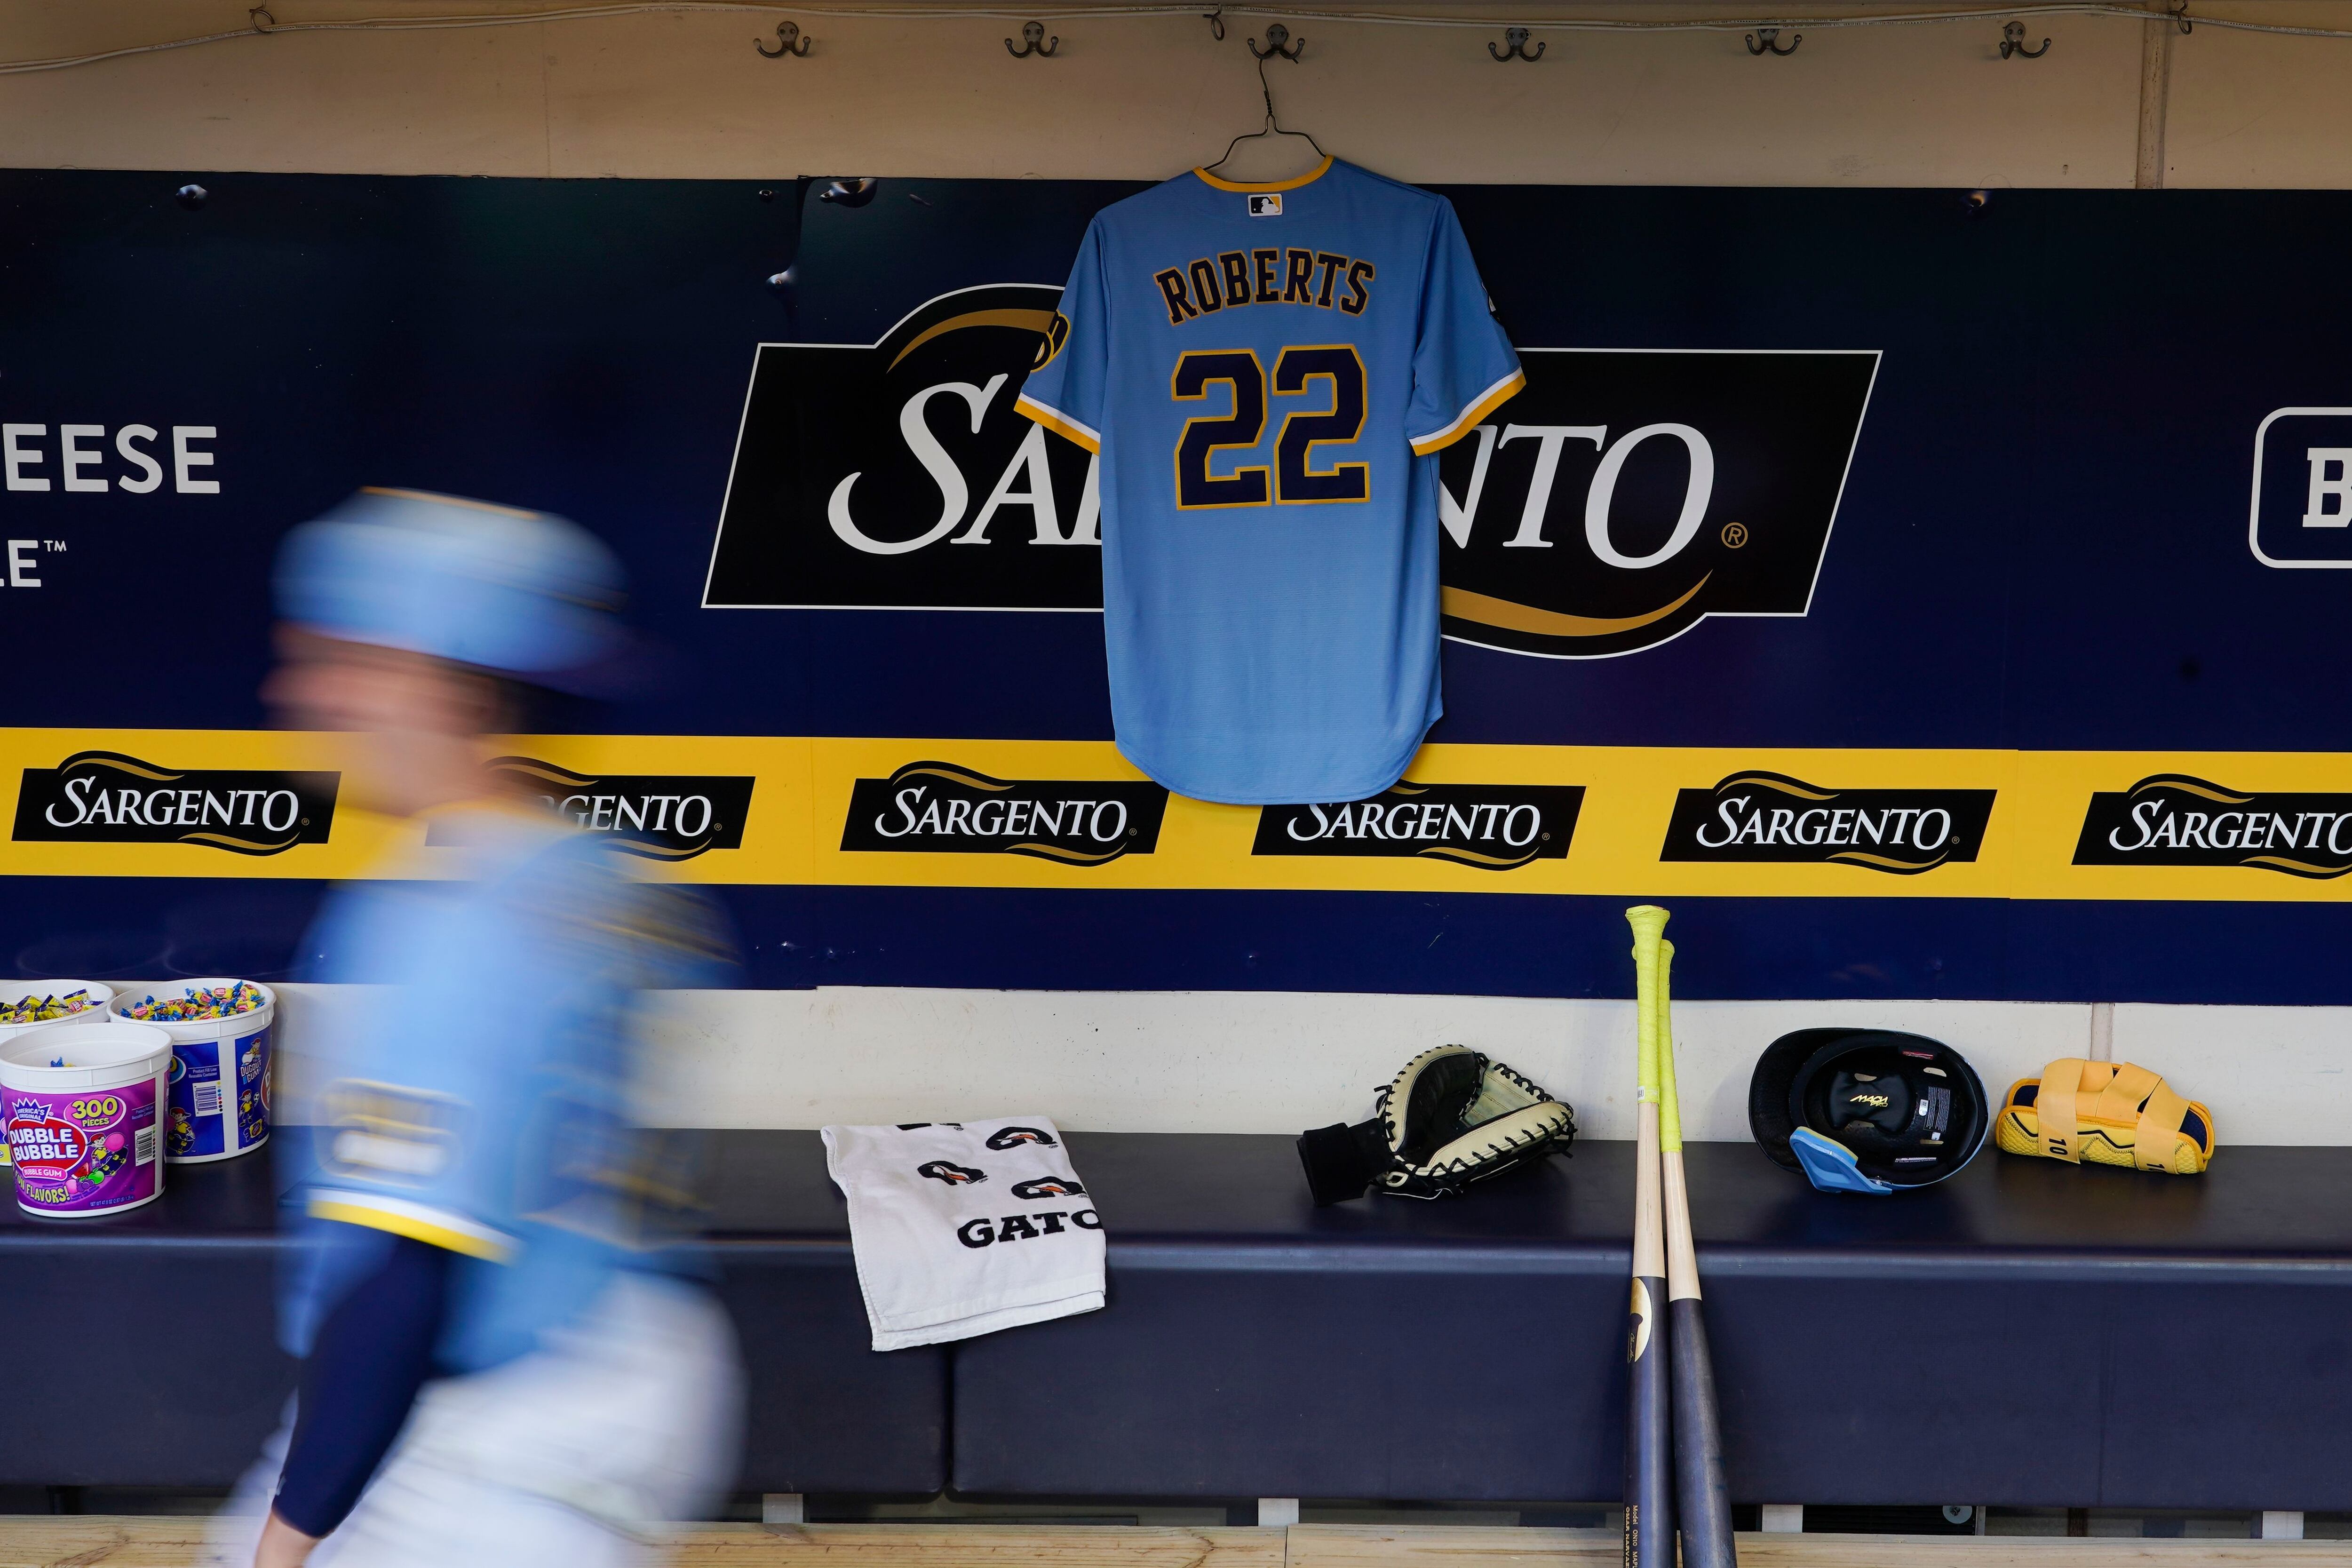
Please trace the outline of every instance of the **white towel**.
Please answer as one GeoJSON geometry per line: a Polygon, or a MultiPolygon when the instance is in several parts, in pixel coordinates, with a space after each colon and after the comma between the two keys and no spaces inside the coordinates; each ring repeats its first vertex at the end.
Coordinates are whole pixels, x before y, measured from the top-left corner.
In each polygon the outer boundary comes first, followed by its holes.
{"type": "Polygon", "coordinates": [[[961,1123],[824,1127],[829,1173],[847,1198],[855,1261],[877,1352],[941,1342],[1099,1309],[1105,1301],[1105,1247],[1099,1216],[1069,1163],[1058,1130],[1043,1117],[1017,1117],[961,1123]]]}

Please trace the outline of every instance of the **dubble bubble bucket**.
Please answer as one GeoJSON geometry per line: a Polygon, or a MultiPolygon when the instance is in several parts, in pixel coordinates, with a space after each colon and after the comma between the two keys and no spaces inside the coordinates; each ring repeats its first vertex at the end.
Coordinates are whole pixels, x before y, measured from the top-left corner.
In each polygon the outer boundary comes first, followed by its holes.
{"type": "Polygon", "coordinates": [[[252,1010],[219,1017],[146,1020],[167,1034],[173,1048],[163,1133],[164,1158],[174,1163],[204,1163],[235,1157],[263,1146],[270,1133],[272,1042],[276,996],[268,986],[216,976],[127,989],[110,1003],[112,1015],[131,1023],[127,1011],[152,1000],[159,1005],[182,1000],[191,991],[204,992],[239,987],[260,995],[260,1005],[252,1010]]]}
{"type": "Polygon", "coordinates": [[[28,1030],[0,1043],[0,1114],[4,1114],[19,1207],[32,1215],[82,1218],[141,1206],[160,1195],[163,1185],[160,1122],[173,1057],[170,1038],[161,1027],[118,1020],[89,1023],[59,1022],[28,1030]]]}

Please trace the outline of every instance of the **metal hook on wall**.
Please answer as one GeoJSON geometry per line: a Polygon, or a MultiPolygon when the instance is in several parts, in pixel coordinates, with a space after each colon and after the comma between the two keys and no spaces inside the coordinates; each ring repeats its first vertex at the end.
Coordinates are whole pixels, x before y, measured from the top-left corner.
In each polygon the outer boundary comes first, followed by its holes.
{"type": "Polygon", "coordinates": [[[1269,25],[1265,31],[1266,48],[1261,50],[1255,38],[1245,39],[1253,55],[1262,61],[1277,56],[1295,62],[1301,58],[1305,39],[1301,37],[1293,46],[1287,27],[1279,22],[1269,25]]]}
{"type": "Polygon", "coordinates": [[[1517,58],[1533,62],[1540,58],[1548,47],[1547,43],[1538,43],[1531,53],[1527,48],[1531,30],[1524,26],[1507,27],[1505,35],[1506,48],[1498,50],[1490,40],[1488,47],[1490,55],[1499,63],[1517,58]]]}
{"type": "Polygon", "coordinates": [[[1769,53],[1778,56],[1787,56],[1794,53],[1802,41],[1802,33],[1792,34],[1788,47],[1780,47],[1778,42],[1780,30],[1777,27],[1760,27],[1746,37],[1747,47],[1751,56],[1760,56],[1769,53]]]}
{"type": "Polygon", "coordinates": [[[2192,25],[2188,14],[2189,0],[2174,0],[2168,15],[2177,23],[2179,33],[2185,36],[2192,33],[2192,25]]]}
{"type": "Polygon", "coordinates": [[[2052,41],[2045,37],[2039,49],[2027,48],[2024,43],[2026,29],[2022,21],[2011,20],[2004,25],[2002,40],[1999,46],[2001,58],[2008,58],[2016,56],[2027,58],[2038,58],[2049,52],[2052,41]]]}
{"type": "Polygon", "coordinates": [[[879,180],[873,177],[835,177],[828,180],[817,195],[817,201],[853,210],[870,205],[878,192],[879,180]]]}
{"type": "Polygon", "coordinates": [[[1023,47],[1016,49],[1009,37],[1003,40],[1005,48],[1016,58],[1032,57],[1050,58],[1056,52],[1059,42],[1058,35],[1046,43],[1045,28],[1040,21],[1030,20],[1022,26],[1023,47]]]}
{"type": "Polygon", "coordinates": [[[1209,23],[1215,39],[1221,42],[1226,38],[1226,32],[1222,15],[1222,5],[1210,14],[1203,14],[1203,19],[1209,23]]]}
{"type": "Polygon", "coordinates": [[[782,21],[777,24],[776,33],[781,47],[775,51],[768,50],[761,40],[755,38],[755,47],[763,58],[778,58],[789,56],[803,57],[808,54],[814,39],[803,37],[796,22],[782,21]]]}

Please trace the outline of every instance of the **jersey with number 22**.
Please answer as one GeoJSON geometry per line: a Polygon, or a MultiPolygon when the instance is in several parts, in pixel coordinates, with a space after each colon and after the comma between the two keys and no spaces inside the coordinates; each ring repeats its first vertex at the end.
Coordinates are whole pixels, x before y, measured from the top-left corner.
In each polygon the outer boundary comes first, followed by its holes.
{"type": "Polygon", "coordinates": [[[1440,712],[1437,453],[1524,385],[1517,357],[1492,313],[1454,211],[1445,199],[1328,159],[1312,174],[1274,184],[1238,184],[1196,170],[1104,209],[1087,230],[1045,353],[1017,402],[1021,412],[1100,455],[1107,647],[1116,740],[1129,760],[1174,792],[1244,805],[1348,801],[1377,795],[1396,782],[1440,712]]]}

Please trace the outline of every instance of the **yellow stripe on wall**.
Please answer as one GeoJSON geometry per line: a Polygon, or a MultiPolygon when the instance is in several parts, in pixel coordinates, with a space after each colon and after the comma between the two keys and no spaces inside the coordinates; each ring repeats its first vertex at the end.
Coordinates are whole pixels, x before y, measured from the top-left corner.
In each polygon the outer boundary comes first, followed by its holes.
{"type": "MultiPolygon", "coordinates": [[[[1991,750],[1761,749],[1434,745],[1423,748],[1408,777],[1425,784],[1583,785],[1586,795],[1569,853],[1496,872],[1436,857],[1252,857],[1258,810],[1171,798],[1156,850],[1091,865],[1008,853],[846,852],[839,847],[854,784],[926,760],[1005,780],[1139,780],[1110,742],[800,737],[506,737],[495,749],[536,757],[582,774],[722,774],[757,779],[741,847],[675,862],[644,861],[646,875],[690,882],[1035,888],[1343,889],[1643,896],[1970,898],[2334,901],[2352,899],[2352,876],[2323,880],[2247,867],[2074,866],[2071,861],[2092,792],[2120,792],[2154,774],[2191,774],[2241,792],[2352,793],[2352,760],[2334,753],[2020,752],[1991,750]],[[1826,790],[1958,787],[1998,792],[1978,859],[1902,877],[1843,863],[1676,863],[1658,859],[1677,795],[1751,770],[1789,775],[1826,790]]],[[[0,822],[13,824],[23,768],[50,768],[77,752],[104,749],[176,769],[334,770],[344,774],[330,841],[264,858],[232,854],[196,844],[0,843],[0,875],[337,878],[450,875],[453,852],[425,847],[423,827],[371,815],[344,737],[278,731],[16,730],[0,731],[0,822]]]]}

